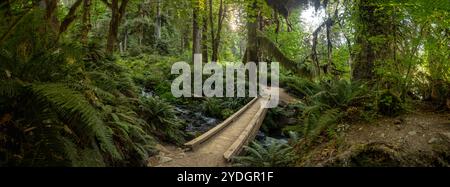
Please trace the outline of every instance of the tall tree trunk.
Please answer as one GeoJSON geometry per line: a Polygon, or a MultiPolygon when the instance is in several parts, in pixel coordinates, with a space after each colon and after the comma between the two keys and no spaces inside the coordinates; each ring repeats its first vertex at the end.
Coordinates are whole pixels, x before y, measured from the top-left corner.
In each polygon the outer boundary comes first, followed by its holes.
{"type": "Polygon", "coordinates": [[[41,2],[41,6],[44,6],[46,11],[45,14],[45,18],[52,26],[56,28],[58,25],[58,21],[56,17],[56,12],[59,0],[44,0],[44,1],[43,5],[41,2]]]}
{"type": "Polygon", "coordinates": [[[246,60],[245,63],[249,62],[253,62],[257,63],[259,61],[258,58],[258,41],[257,37],[258,21],[258,12],[257,2],[254,0],[252,4],[248,8],[248,14],[249,18],[247,22],[247,46],[245,58],[244,60],[246,60]]]}
{"type": "Polygon", "coordinates": [[[60,26],[59,31],[58,37],[67,30],[70,25],[77,17],[76,12],[80,6],[82,4],[83,0],[77,0],[71,7],[68,13],[63,20],[60,26]]]}
{"type": "Polygon", "coordinates": [[[108,35],[107,42],[107,46],[106,51],[108,55],[112,55],[113,54],[116,43],[118,32],[119,22],[120,20],[119,19],[118,0],[112,0],[111,9],[112,12],[108,35]]]}
{"type": "Polygon", "coordinates": [[[379,0],[361,0],[357,6],[359,11],[357,15],[358,17],[358,24],[356,38],[356,44],[359,50],[355,57],[355,63],[354,61],[352,76],[354,80],[372,81],[376,79],[375,69],[377,61],[390,58],[392,53],[388,39],[386,39],[390,34],[390,24],[386,21],[387,11],[385,6],[384,9],[380,9],[379,0]],[[372,40],[378,37],[383,38],[382,40],[372,40]]]}
{"type": "MultiPolygon", "coordinates": [[[[140,23],[139,28],[139,39],[138,44],[139,42],[139,47],[142,47],[142,45],[144,37],[144,24],[140,23]]],[[[139,9],[138,11],[140,16],[143,21],[145,16],[144,13],[144,2],[143,2],[139,5],[139,9]]],[[[126,31],[125,36],[129,35],[128,34],[126,31]]]]}
{"type": "Polygon", "coordinates": [[[161,38],[161,1],[163,0],[157,0],[156,9],[156,18],[155,35],[156,41],[159,41],[161,38]]]}
{"type": "Polygon", "coordinates": [[[213,6],[213,0],[209,0],[209,17],[210,27],[211,39],[212,54],[211,61],[216,62],[214,61],[218,61],[217,60],[215,52],[215,33],[214,20],[214,16],[213,11],[214,13],[213,6]]]}
{"type": "Polygon", "coordinates": [[[10,20],[12,16],[12,12],[11,7],[10,0],[5,0],[4,2],[0,3],[0,10],[4,12],[3,16],[4,14],[4,16],[7,20],[8,21],[10,20]]]}
{"type": "Polygon", "coordinates": [[[278,39],[278,35],[280,31],[280,26],[281,28],[279,14],[278,12],[274,10],[273,13],[274,20],[276,25],[275,32],[277,36],[277,40],[278,39]]]}
{"type": "MultiPolygon", "coordinates": [[[[125,27],[124,35],[123,48],[123,52],[126,52],[127,51],[128,41],[128,36],[129,38],[128,33],[128,26],[125,27]]],[[[142,39],[140,39],[140,46],[142,43],[142,39]]]]}
{"type": "Polygon", "coordinates": [[[125,12],[127,4],[128,4],[129,0],[122,0],[122,2],[119,7],[119,0],[114,0],[110,3],[109,4],[106,0],[102,1],[105,2],[110,8],[112,13],[111,18],[107,42],[107,47],[106,51],[108,55],[112,55],[116,46],[118,33],[119,26],[125,12]]]}
{"type": "Polygon", "coordinates": [[[199,24],[199,17],[200,11],[199,7],[200,5],[199,0],[195,0],[194,2],[193,9],[193,38],[192,57],[193,61],[194,59],[194,55],[197,54],[202,54],[201,46],[202,42],[201,43],[202,37],[202,33],[199,24]]]}
{"type": "MultiPolygon", "coordinates": [[[[219,12],[218,15],[217,32],[215,33],[216,32],[212,29],[211,28],[212,38],[213,36],[212,43],[212,61],[214,62],[218,61],[219,50],[221,39],[221,34],[223,26],[223,22],[225,18],[226,14],[226,8],[223,2],[223,0],[220,0],[219,12]]],[[[210,0],[210,20],[212,26],[214,24],[212,12],[212,1],[210,0]]]]}
{"type": "Polygon", "coordinates": [[[85,46],[87,46],[88,42],[88,35],[92,27],[91,22],[91,0],[84,0],[83,5],[82,25],[81,40],[82,44],[85,46]]]}
{"type": "Polygon", "coordinates": [[[328,63],[325,69],[324,70],[324,74],[331,73],[331,71],[333,66],[332,55],[333,51],[333,47],[331,35],[332,19],[328,19],[326,25],[327,44],[327,61],[328,63]]]}
{"type": "MultiPolygon", "coordinates": [[[[206,13],[202,16],[203,21],[202,19],[203,26],[202,33],[202,53],[203,59],[202,57],[203,63],[208,63],[209,56],[208,51],[208,17],[206,13]]],[[[207,0],[203,0],[203,2],[206,6],[207,3],[207,0]]]]}

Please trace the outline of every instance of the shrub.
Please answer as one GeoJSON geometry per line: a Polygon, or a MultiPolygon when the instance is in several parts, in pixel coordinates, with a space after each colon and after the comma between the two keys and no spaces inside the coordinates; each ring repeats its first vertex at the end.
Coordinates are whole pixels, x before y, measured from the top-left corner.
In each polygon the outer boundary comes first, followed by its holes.
{"type": "Polygon", "coordinates": [[[395,116],[399,114],[400,114],[401,111],[403,111],[403,103],[402,99],[391,91],[387,90],[388,91],[384,91],[380,96],[378,104],[379,112],[380,114],[388,116],[395,116]]]}
{"type": "Polygon", "coordinates": [[[207,98],[202,104],[202,110],[206,115],[217,118],[221,118],[222,120],[222,105],[219,99],[213,98],[207,98]]]}
{"type": "Polygon", "coordinates": [[[315,85],[312,83],[306,84],[312,86],[304,86],[298,90],[305,95],[303,102],[295,105],[301,111],[298,117],[301,125],[297,126],[292,126],[286,127],[285,131],[288,130],[299,131],[306,138],[312,141],[317,137],[323,135],[333,136],[336,125],[347,117],[345,114],[349,114],[351,118],[359,118],[352,115],[363,115],[358,110],[364,110],[366,101],[370,99],[372,96],[366,86],[360,83],[347,81],[348,80],[333,80],[331,81],[321,81],[315,85]]]}
{"type": "Polygon", "coordinates": [[[151,132],[155,134],[163,140],[169,141],[178,144],[184,143],[184,137],[186,136],[183,131],[184,127],[183,123],[178,118],[173,107],[162,99],[155,98],[142,98],[140,106],[140,113],[144,120],[149,124],[151,132]]]}
{"type": "Polygon", "coordinates": [[[259,143],[255,142],[252,143],[251,146],[245,146],[246,155],[237,157],[234,158],[235,166],[240,167],[285,167],[289,166],[293,163],[295,159],[295,155],[292,147],[287,144],[282,143],[271,139],[267,146],[264,146],[259,143]]]}

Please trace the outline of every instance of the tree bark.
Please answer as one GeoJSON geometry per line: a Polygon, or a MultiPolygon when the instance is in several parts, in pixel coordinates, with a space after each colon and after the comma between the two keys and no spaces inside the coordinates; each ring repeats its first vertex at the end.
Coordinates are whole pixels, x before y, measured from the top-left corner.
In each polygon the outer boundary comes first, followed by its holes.
{"type": "Polygon", "coordinates": [[[331,19],[327,21],[326,29],[327,41],[327,62],[328,64],[324,70],[325,75],[326,74],[331,73],[331,71],[333,67],[333,62],[332,58],[333,48],[331,32],[331,28],[332,28],[333,21],[331,19]]]}
{"type": "Polygon", "coordinates": [[[58,0],[45,0],[43,5],[45,8],[46,9],[45,18],[53,27],[57,27],[58,25],[58,21],[55,15],[57,8],[58,4],[58,0]]]}
{"type": "Polygon", "coordinates": [[[375,1],[371,0],[361,0],[357,6],[359,10],[358,19],[358,24],[356,38],[356,44],[359,50],[356,55],[353,67],[352,77],[354,80],[371,81],[375,80],[376,78],[375,70],[377,61],[387,59],[392,56],[389,47],[390,45],[387,36],[391,35],[389,23],[386,20],[386,7],[382,11],[378,3],[379,0],[375,1]],[[382,38],[382,40],[372,40],[378,37],[382,38]]]}
{"type": "Polygon", "coordinates": [[[281,27],[280,22],[279,14],[278,12],[274,10],[273,12],[274,20],[276,25],[275,32],[277,35],[277,37],[280,31],[280,25],[281,27]]]}
{"type": "Polygon", "coordinates": [[[112,55],[116,46],[118,33],[119,26],[125,12],[129,0],[122,0],[122,2],[119,7],[119,0],[114,0],[110,3],[109,4],[106,0],[102,0],[110,7],[112,13],[111,18],[107,42],[107,47],[106,51],[108,55],[112,55]]]}
{"type": "Polygon", "coordinates": [[[84,0],[77,0],[71,7],[68,13],[63,20],[60,26],[58,37],[67,30],[70,25],[76,18],[77,17],[76,12],[80,6],[83,1],[84,0]]]}
{"type": "Polygon", "coordinates": [[[218,60],[214,57],[216,56],[215,53],[215,31],[214,22],[213,5],[213,0],[209,0],[209,16],[210,26],[211,40],[212,54],[211,61],[215,61],[218,60]]]}
{"type": "Polygon", "coordinates": [[[258,21],[257,3],[258,2],[254,1],[253,2],[248,9],[249,9],[248,14],[249,18],[247,22],[247,46],[245,58],[244,60],[246,60],[245,63],[251,62],[255,62],[256,64],[259,60],[258,59],[258,41],[257,37],[258,21]]]}
{"type": "Polygon", "coordinates": [[[201,43],[202,45],[202,33],[199,24],[199,4],[199,0],[195,0],[194,2],[193,9],[193,38],[192,57],[192,61],[194,61],[194,55],[197,54],[202,54],[201,43]]]}
{"type": "Polygon", "coordinates": [[[83,3],[83,7],[82,24],[81,41],[84,46],[87,46],[88,42],[88,35],[92,27],[91,22],[91,0],[84,0],[83,3]]]}
{"type": "Polygon", "coordinates": [[[158,42],[161,38],[161,1],[163,0],[157,0],[156,11],[156,20],[155,33],[155,37],[158,42]]]}
{"type": "MultiPolygon", "coordinates": [[[[208,63],[209,56],[208,51],[208,17],[206,13],[204,13],[202,17],[203,28],[202,33],[202,53],[203,59],[202,57],[203,63],[208,63]]],[[[206,6],[207,3],[207,0],[203,0],[203,2],[206,6]]]]}
{"type": "MultiPolygon", "coordinates": [[[[219,54],[219,50],[221,39],[221,34],[223,26],[223,22],[225,18],[226,14],[226,8],[223,2],[223,0],[220,0],[220,3],[218,17],[217,31],[214,35],[215,30],[211,29],[212,37],[213,37],[212,42],[212,61],[215,62],[219,60],[218,58],[219,54]]],[[[214,24],[212,10],[212,0],[210,0],[210,17],[211,25],[213,25],[214,24]]]]}

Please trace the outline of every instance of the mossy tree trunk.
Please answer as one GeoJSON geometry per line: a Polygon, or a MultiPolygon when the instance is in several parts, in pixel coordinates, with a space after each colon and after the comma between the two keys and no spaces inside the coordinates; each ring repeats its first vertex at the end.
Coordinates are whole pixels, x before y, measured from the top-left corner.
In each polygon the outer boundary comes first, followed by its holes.
{"type": "Polygon", "coordinates": [[[91,0],[84,0],[83,3],[83,9],[82,22],[81,41],[83,45],[87,46],[88,42],[88,35],[92,27],[91,22],[91,0]]]}
{"type": "Polygon", "coordinates": [[[258,62],[258,40],[257,36],[258,24],[258,4],[257,0],[253,0],[250,4],[248,8],[247,33],[247,48],[244,61],[245,63],[250,62],[258,62]]]}
{"type": "Polygon", "coordinates": [[[214,23],[213,6],[212,2],[214,1],[210,0],[210,18],[211,30],[211,34],[212,40],[211,38],[212,44],[212,61],[215,62],[219,60],[219,49],[221,40],[221,36],[223,25],[224,20],[226,15],[226,9],[227,9],[224,4],[223,0],[220,0],[220,4],[219,9],[217,27],[217,32],[215,32],[214,27],[214,23]]]}
{"type": "Polygon", "coordinates": [[[356,15],[357,19],[356,30],[357,28],[356,39],[356,43],[357,53],[355,57],[355,61],[353,67],[352,77],[354,80],[371,81],[376,80],[376,75],[375,70],[379,63],[392,57],[391,45],[389,36],[392,35],[391,23],[389,23],[390,17],[387,12],[389,7],[383,6],[382,5],[383,0],[359,0],[357,6],[358,11],[356,15]]]}
{"type": "Polygon", "coordinates": [[[107,41],[107,47],[106,51],[108,55],[112,55],[116,46],[119,27],[127,6],[129,0],[122,0],[120,6],[119,4],[119,0],[114,0],[110,3],[106,0],[102,0],[111,10],[111,19],[109,27],[109,31],[107,41]]]}

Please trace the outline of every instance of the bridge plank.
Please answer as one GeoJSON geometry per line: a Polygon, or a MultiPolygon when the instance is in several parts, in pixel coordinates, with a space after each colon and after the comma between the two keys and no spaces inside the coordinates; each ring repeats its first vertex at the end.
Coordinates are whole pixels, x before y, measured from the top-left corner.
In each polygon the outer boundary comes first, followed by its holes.
{"type": "Polygon", "coordinates": [[[238,118],[251,106],[259,99],[255,98],[237,112],[228,118],[223,122],[200,136],[189,142],[184,144],[188,149],[194,150],[200,146],[201,144],[205,142],[232,123],[238,118]]]}
{"type": "MultiPolygon", "coordinates": [[[[233,157],[239,155],[241,151],[242,151],[244,146],[248,145],[251,140],[253,140],[261,126],[264,119],[268,110],[266,107],[260,107],[260,108],[256,114],[245,129],[229,148],[224,154],[224,158],[228,161],[231,161],[233,157]]],[[[263,99],[260,99],[260,102],[263,102],[263,99]]]]}

